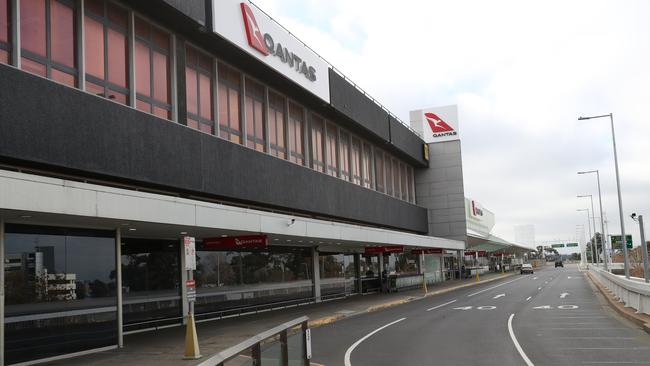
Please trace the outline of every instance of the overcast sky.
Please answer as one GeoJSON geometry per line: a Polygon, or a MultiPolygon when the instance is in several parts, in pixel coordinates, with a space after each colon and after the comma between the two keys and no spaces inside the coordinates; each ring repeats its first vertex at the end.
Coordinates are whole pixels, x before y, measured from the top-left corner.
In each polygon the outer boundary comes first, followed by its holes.
{"type": "Polygon", "coordinates": [[[459,104],[466,196],[473,198],[495,213],[497,222],[494,232],[507,239],[514,239],[514,225],[534,224],[537,241],[576,239],[576,225],[587,223],[586,213],[575,210],[589,206],[589,199],[577,199],[576,194],[593,194],[598,215],[596,177],[576,175],[579,170],[600,169],[604,204],[610,234],[620,232],[610,127],[607,119],[577,122],[577,116],[614,113],[622,184],[626,231],[634,234],[635,246],[639,243],[639,226],[628,217],[631,212],[645,213],[650,228],[650,23],[650,1],[640,0],[583,1],[467,0],[442,1],[256,0],[259,6],[401,118],[408,122],[408,111],[425,107],[459,104]]]}

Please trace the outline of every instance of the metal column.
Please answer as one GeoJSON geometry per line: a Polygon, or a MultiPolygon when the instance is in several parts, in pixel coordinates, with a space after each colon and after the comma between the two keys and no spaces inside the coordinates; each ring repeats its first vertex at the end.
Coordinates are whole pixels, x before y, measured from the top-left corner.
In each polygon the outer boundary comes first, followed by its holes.
{"type": "Polygon", "coordinates": [[[313,292],[314,298],[316,302],[321,302],[321,294],[320,271],[320,265],[318,249],[315,246],[312,250],[312,255],[313,277],[313,292]]]}
{"type": "Polygon", "coordinates": [[[359,253],[355,253],[357,254],[354,254],[355,268],[355,273],[357,285],[357,292],[358,294],[362,294],[362,287],[361,266],[361,256],[359,253]]]}
{"type": "Polygon", "coordinates": [[[5,295],[4,291],[5,287],[5,271],[4,267],[5,261],[5,247],[4,243],[5,237],[4,222],[0,217],[0,365],[4,365],[4,343],[4,311],[5,295]]]}
{"type": "Polygon", "coordinates": [[[639,215],[640,234],[641,240],[642,251],[644,267],[644,278],[646,283],[650,282],[649,281],[648,254],[647,243],[645,237],[643,218],[643,216],[639,215]]]}
{"type": "Polygon", "coordinates": [[[117,309],[117,316],[118,338],[118,347],[123,349],[123,307],[122,284],[122,279],[121,256],[121,230],[118,226],[115,233],[116,253],[116,265],[117,309]]]}

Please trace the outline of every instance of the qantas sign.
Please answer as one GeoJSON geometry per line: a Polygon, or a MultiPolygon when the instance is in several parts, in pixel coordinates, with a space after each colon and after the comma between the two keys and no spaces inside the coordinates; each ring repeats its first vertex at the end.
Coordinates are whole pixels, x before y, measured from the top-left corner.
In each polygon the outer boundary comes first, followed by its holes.
{"type": "Polygon", "coordinates": [[[431,108],[419,111],[419,113],[416,111],[412,112],[412,120],[421,119],[421,126],[425,142],[429,143],[455,140],[459,139],[457,106],[447,106],[445,107],[431,108]]]}

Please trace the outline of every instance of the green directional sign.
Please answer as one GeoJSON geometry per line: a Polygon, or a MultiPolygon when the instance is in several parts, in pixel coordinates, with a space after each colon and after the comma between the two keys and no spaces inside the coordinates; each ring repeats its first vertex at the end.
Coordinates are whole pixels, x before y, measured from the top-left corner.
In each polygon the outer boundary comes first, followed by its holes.
{"type": "MultiPolygon", "coordinates": [[[[610,235],[611,238],[610,241],[612,244],[612,248],[620,250],[621,248],[621,235],[610,235]]],[[[626,235],[626,240],[627,248],[629,249],[633,248],[632,235],[626,235]]]]}
{"type": "Polygon", "coordinates": [[[578,243],[568,243],[567,242],[566,247],[577,247],[579,246],[578,243]]]}
{"type": "Polygon", "coordinates": [[[564,248],[565,246],[565,244],[552,244],[551,247],[554,248],[564,248]]]}

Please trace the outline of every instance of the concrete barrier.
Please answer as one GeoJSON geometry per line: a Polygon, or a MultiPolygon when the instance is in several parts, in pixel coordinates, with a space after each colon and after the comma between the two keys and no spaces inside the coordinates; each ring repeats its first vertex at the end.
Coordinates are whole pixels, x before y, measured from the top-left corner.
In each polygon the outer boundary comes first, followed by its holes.
{"type": "Polygon", "coordinates": [[[650,315],[650,284],[645,283],[643,279],[635,278],[626,279],[624,276],[617,275],[604,271],[603,269],[590,266],[589,270],[591,274],[616,296],[625,306],[635,309],[637,313],[650,315]]]}

